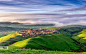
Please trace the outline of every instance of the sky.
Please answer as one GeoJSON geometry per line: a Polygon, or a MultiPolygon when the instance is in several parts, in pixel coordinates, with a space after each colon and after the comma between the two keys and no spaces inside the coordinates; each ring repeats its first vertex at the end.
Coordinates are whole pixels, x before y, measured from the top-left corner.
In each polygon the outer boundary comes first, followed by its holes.
{"type": "Polygon", "coordinates": [[[0,0],[0,22],[16,22],[23,23],[38,24],[55,24],[55,26],[59,26],[72,25],[86,25],[86,0],[0,0]]]}

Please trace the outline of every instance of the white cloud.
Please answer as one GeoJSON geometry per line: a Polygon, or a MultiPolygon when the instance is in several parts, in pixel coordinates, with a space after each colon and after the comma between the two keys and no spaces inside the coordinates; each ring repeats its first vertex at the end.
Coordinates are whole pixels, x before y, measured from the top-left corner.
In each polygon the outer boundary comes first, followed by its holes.
{"type": "Polygon", "coordinates": [[[1,1],[13,1],[11,0],[0,0],[1,1]]]}
{"type": "Polygon", "coordinates": [[[75,16],[71,15],[73,16],[69,15],[65,15],[66,16],[65,18],[64,15],[58,15],[57,13],[57,15],[53,14],[35,14],[37,13],[31,14],[14,14],[10,13],[8,14],[0,14],[0,21],[2,22],[6,21],[11,22],[16,22],[25,23],[38,24],[55,24],[55,26],[62,26],[74,24],[79,25],[86,25],[86,21],[85,23],[86,20],[86,16],[82,15],[80,16],[82,17],[78,17],[78,14],[77,16],[73,15],[75,16]],[[68,16],[69,17],[67,17],[67,16],[68,16]],[[71,16],[71,17],[70,18],[70,16],[71,16]],[[63,18],[62,19],[62,17],[63,17],[63,18]]]}

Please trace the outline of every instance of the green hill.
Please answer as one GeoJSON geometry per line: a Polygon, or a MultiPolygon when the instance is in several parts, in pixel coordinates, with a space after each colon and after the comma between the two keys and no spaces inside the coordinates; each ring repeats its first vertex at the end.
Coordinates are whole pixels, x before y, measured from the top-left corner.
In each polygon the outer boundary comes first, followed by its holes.
{"type": "Polygon", "coordinates": [[[78,25],[67,25],[69,26],[58,27],[46,28],[48,30],[52,30],[57,29],[60,34],[62,34],[72,37],[73,36],[77,36],[79,32],[80,32],[84,29],[86,29],[86,26],[78,25]]]}
{"type": "Polygon", "coordinates": [[[82,30],[84,31],[81,31],[78,35],[73,37],[73,38],[82,43],[86,44],[86,30],[82,30]]]}
{"type": "Polygon", "coordinates": [[[80,32],[84,29],[86,28],[86,27],[78,27],[70,26],[66,26],[68,27],[64,27],[60,29],[59,30],[60,33],[71,37],[73,36],[77,36],[79,32],[80,32]]]}
{"type": "Polygon", "coordinates": [[[17,42],[9,46],[9,47],[13,47],[17,48],[15,47],[25,48],[38,49],[44,50],[42,49],[47,50],[51,50],[64,51],[85,51],[85,47],[80,44],[76,41],[75,41],[68,36],[60,34],[55,35],[57,34],[52,34],[54,35],[50,35],[40,36],[34,37],[30,39],[25,40],[17,42]],[[24,44],[26,45],[21,45],[24,44]]]}
{"type": "Polygon", "coordinates": [[[46,28],[44,31],[41,32],[39,28],[36,32],[36,29],[35,32],[32,33],[36,33],[35,34],[31,36],[30,33],[26,32],[28,30],[23,30],[15,33],[4,36],[3,35],[0,39],[1,44],[0,42],[0,46],[8,46],[9,48],[9,50],[5,51],[1,51],[3,52],[7,52],[4,54],[9,53],[12,51],[12,53],[20,51],[14,50],[14,51],[10,49],[21,49],[22,53],[25,52],[30,52],[33,53],[33,52],[37,53],[35,52],[39,53],[37,50],[36,52],[32,50],[28,50],[30,49],[41,50],[39,51],[44,50],[46,50],[42,53],[46,54],[50,52],[50,53],[54,53],[54,54],[57,53],[61,53],[59,54],[66,52],[68,52],[64,54],[66,54],[70,52],[72,54],[71,52],[85,52],[86,50],[86,46],[83,44],[86,44],[86,40],[85,42],[86,38],[86,35],[85,37],[86,33],[86,30],[82,30],[86,28],[85,27],[79,26],[80,27],[74,26],[69,26],[65,27],[61,27],[55,28],[57,27],[51,28],[46,28]],[[58,31],[59,33],[60,34],[54,33],[56,34],[52,33],[50,34],[42,34],[42,32],[44,33],[45,30],[45,32],[49,30],[53,32],[54,30],[52,29],[55,29],[57,33],[58,31]],[[21,33],[25,33],[23,35],[19,34],[19,32],[21,33]],[[42,35],[37,35],[39,33],[42,35]],[[40,32],[38,32],[39,29],[40,32]],[[38,36],[33,36],[36,35],[38,36]],[[23,51],[26,50],[28,51],[23,51]],[[54,52],[55,50],[55,53],[54,52]],[[61,51],[63,52],[60,52],[61,51]]]}

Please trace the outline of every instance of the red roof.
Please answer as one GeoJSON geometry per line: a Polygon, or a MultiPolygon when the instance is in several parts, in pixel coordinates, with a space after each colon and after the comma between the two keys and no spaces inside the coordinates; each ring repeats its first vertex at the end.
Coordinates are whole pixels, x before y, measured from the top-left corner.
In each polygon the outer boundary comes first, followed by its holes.
{"type": "Polygon", "coordinates": [[[28,30],[32,30],[34,29],[30,29],[28,30]]]}

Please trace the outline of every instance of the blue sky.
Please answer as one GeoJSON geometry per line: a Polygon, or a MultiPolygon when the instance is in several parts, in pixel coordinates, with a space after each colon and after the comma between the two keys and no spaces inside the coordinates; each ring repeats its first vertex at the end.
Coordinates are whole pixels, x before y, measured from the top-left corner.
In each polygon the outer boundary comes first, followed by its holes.
{"type": "Polygon", "coordinates": [[[86,0],[0,0],[0,5],[1,9],[0,7],[1,13],[6,13],[4,12],[9,13],[9,12],[20,13],[45,13],[43,12],[47,13],[49,12],[52,13],[57,13],[59,10],[64,10],[73,8],[71,9],[76,8],[77,8],[85,6],[86,2],[86,0]],[[57,12],[55,12],[56,10],[57,12]]]}
{"type": "Polygon", "coordinates": [[[47,23],[51,23],[51,22],[57,25],[61,25],[62,26],[66,25],[75,24],[85,25],[86,15],[85,17],[86,11],[86,0],[0,0],[0,21],[8,21],[15,22],[28,23],[34,23],[32,24],[37,23],[43,23],[44,20],[45,24],[47,23]],[[8,19],[6,20],[3,19],[8,19]],[[22,22],[21,21],[22,19],[22,22]]]}

